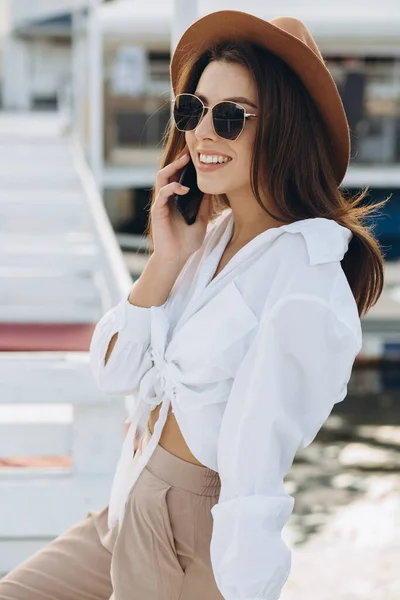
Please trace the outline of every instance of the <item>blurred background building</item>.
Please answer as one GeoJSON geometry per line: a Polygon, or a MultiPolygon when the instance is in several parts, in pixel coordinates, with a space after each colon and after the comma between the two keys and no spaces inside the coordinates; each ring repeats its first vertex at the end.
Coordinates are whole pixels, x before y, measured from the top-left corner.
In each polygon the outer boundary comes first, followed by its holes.
{"type": "Polygon", "coordinates": [[[64,95],[70,93],[71,79],[71,28],[73,8],[85,3],[71,0],[43,0],[28,2],[19,0],[8,2],[3,1],[3,22],[8,21],[3,36],[2,104],[6,110],[40,110],[46,109],[55,110],[63,101],[64,95]]]}

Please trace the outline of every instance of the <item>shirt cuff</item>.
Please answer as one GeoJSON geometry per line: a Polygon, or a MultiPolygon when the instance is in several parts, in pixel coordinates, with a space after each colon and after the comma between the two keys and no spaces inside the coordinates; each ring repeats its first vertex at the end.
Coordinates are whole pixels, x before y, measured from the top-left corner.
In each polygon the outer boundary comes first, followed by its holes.
{"type": "MultiPolygon", "coordinates": [[[[150,340],[151,326],[151,307],[142,307],[131,304],[127,298],[121,301],[115,308],[114,317],[115,315],[115,332],[118,332],[118,339],[140,343],[145,343],[150,340]]],[[[167,303],[154,308],[159,309],[163,309],[167,303]]]]}

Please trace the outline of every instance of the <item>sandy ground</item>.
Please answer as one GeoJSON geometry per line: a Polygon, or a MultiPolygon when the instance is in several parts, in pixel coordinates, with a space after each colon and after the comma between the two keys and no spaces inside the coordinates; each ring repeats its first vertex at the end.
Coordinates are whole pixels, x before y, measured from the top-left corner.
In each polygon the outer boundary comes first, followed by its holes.
{"type": "Polygon", "coordinates": [[[286,480],[287,490],[296,498],[295,509],[284,531],[284,538],[292,549],[292,570],[281,596],[281,600],[400,600],[400,425],[350,424],[338,416],[333,415],[313,443],[298,456],[286,480]]]}

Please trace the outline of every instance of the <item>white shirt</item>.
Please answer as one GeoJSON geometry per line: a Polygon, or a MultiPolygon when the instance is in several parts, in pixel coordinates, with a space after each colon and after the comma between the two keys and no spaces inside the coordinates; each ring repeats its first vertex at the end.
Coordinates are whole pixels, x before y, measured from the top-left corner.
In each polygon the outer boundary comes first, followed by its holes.
{"type": "Polygon", "coordinates": [[[204,465],[219,472],[221,487],[219,502],[212,508],[213,530],[210,548],[212,566],[217,586],[226,600],[249,599],[277,600],[290,571],[291,555],[281,536],[283,527],[293,510],[294,498],[285,493],[283,479],[292,464],[296,451],[312,441],[337,402],[345,398],[354,360],[362,346],[362,331],[356,303],[340,263],[348,248],[353,232],[333,221],[323,218],[310,218],[264,231],[240,249],[217,276],[211,280],[232,233],[234,220],[232,209],[226,209],[208,228],[202,247],[191,255],[178,277],[165,305],[148,308],[134,306],[125,298],[101,318],[94,331],[90,351],[91,366],[98,385],[106,394],[135,395],[135,408],[129,417],[130,429],[124,441],[112,488],[109,509],[109,526],[121,523],[128,494],[157,445],[171,404],[179,427],[192,454],[204,465]],[[154,407],[162,403],[152,437],[135,467],[131,469],[135,432],[154,407]],[[103,359],[114,332],[120,333],[106,367],[103,359]]]}

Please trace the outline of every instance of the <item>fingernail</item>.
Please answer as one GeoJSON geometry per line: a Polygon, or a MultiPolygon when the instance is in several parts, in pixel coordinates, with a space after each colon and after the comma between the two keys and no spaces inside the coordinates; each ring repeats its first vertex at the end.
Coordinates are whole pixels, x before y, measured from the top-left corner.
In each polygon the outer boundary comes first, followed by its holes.
{"type": "Polygon", "coordinates": [[[187,156],[188,158],[188,153],[184,154],[182,157],[181,156],[179,160],[182,160],[186,158],[187,156]]]}
{"type": "Polygon", "coordinates": [[[186,186],[182,185],[181,184],[181,188],[185,190],[189,190],[190,188],[186,186]]]}

